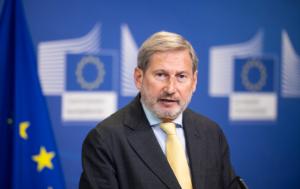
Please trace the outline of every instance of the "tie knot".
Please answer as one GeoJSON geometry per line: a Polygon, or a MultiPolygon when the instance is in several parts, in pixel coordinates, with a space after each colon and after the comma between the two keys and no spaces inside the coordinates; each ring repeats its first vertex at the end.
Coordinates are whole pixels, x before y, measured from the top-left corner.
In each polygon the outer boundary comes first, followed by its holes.
{"type": "Polygon", "coordinates": [[[168,135],[176,135],[176,125],[174,123],[170,122],[165,122],[167,123],[161,123],[160,126],[163,131],[168,135]]]}

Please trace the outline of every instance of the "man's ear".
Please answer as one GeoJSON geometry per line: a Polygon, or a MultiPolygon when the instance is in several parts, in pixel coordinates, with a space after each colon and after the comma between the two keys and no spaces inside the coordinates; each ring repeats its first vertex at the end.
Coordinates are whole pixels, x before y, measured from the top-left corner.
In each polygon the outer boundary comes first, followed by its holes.
{"type": "Polygon", "coordinates": [[[196,90],[197,83],[198,77],[197,78],[198,74],[198,71],[196,70],[193,75],[193,92],[197,91],[196,90]]]}
{"type": "Polygon", "coordinates": [[[134,71],[134,78],[135,84],[137,89],[140,90],[142,85],[143,77],[143,72],[140,68],[136,67],[134,71]]]}

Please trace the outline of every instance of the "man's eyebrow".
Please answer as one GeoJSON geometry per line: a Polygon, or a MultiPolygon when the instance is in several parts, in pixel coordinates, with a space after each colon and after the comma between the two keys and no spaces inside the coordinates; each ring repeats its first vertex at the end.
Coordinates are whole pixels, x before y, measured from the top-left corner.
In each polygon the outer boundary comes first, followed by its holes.
{"type": "Polygon", "coordinates": [[[176,72],[176,75],[181,74],[185,74],[189,75],[189,72],[187,71],[180,71],[176,72]]]}
{"type": "MultiPolygon", "coordinates": [[[[184,70],[180,70],[182,71],[177,71],[176,70],[175,75],[183,74],[190,75],[188,71],[184,70]]],[[[163,69],[156,69],[158,70],[153,70],[153,73],[159,73],[157,72],[167,73],[171,73],[167,70],[163,69]]]]}
{"type": "Polygon", "coordinates": [[[166,73],[169,72],[163,69],[156,69],[158,70],[154,70],[154,72],[164,72],[166,73]]]}

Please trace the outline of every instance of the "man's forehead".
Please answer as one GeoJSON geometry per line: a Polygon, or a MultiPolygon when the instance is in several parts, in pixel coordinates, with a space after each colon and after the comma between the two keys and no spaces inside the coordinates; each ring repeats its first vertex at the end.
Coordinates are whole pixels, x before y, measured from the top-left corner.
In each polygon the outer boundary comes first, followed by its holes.
{"type": "Polygon", "coordinates": [[[188,49],[173,49],[175,50],[160,51],[154,52],[150,57],[150,61],[151,59],[151,58],[156,57],[161,57],[172,56],[180,54],[184,54],[189,56],[191,59],[192,61],[192,57],[191,57],[188,49]]]}
{"type": "Polygon", "coordinates": [[[189,55],[187,50],[186,54],[187,53],[186,55],[180,55],[176,54],[176,52],[185,53],[184,50],[180,50],[182,51],[175,51],[175,52],[170,54],[167,52],[160,52],[153,54],[149,60],[148,66],[147,69],[156,70],[163,70],[167,71],[170,70],[183,71],[188,71],[192,70],[193,64],[192,65],[192,60],[189,55]]]}

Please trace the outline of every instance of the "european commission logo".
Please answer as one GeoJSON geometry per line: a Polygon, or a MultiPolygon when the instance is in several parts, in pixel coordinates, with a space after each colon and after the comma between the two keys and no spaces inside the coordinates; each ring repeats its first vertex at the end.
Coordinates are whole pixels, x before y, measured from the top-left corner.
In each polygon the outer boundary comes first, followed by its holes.
{"type": "Polygon", "coordinates": [[[281,81],[281,95],[284,98],[300,98],[300,58],[296,53],[286,32],[282,31],[282,45],[281,74],[277,73],[279,61],[273,56],[266,56],[263,52],[263,32],[259,31],[252,39],[243,43],[230,45],[212,47],[210,50],[209,79],[209,94],[213,97],[224,97],[229,99],[228,112],[228,116],[231,121],[275,121],[277,118],[277,105],[279,89],[276,88],[278,82],[281,81]],[[281,75],[281,80],[279,78],[281,75]]]}
{"type": "Polygon", "coordinates": [[[131,97],[137,94],[133,78],[133,72],[136,65],[136,59],[138,51],[138,47],[131,33],[127,24],[121,24],[121,47],[120,52],[116,49],[106,49],[101,46],[101,28],[100,24],[96,24],[90,32],[83,36],[78,38],[44,42],[40,43],[38,49],[38,54],[39,72],[43,93],[48,96],[61,96],[61,117],[63,122],[97,122],[107,117],[117,110],[118,91],[120,91],[120,96],[127,97],[131,97]],[[119,55],[120,53],[120,68],[118,67],[119,55]]]}
{"type": "Polygon", "coordinates": [[[100,25],[96,23],[96,26],[85,36],[75,39],[53,41],[40,43],[39,46],[39,72],[44,95],[53,96],[61,96],[61,117],[63,122],[98,122],[116,111],[117,107],[117,87],[116,85],[118,77],[114,76],[117,71],[117,54],[114,50],[102,49],[100,43],[100,25]]]}
{"type": "Polygon", "coordinates": [[[263,57],[250,57],[246,58],[235,58],[233,69],[234,69],[233,76],[234,77],[233,84],[233,92],[229,96],[229,115],[230,119],[235,121],[252,120],[275,120],[277,115],[277,96],[275,90],[275,77],[274,73],[275,69],[275,59],[270,57],[269,58],[263,57]]]}

